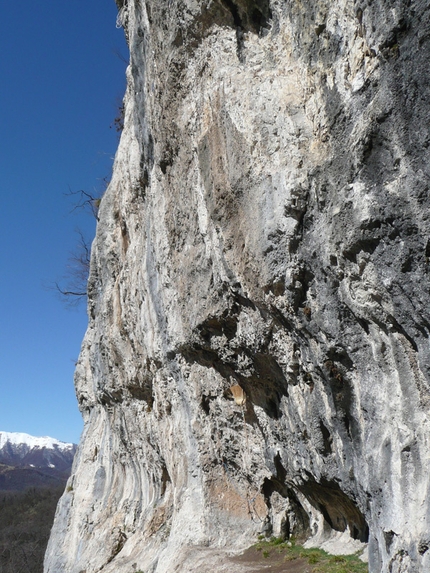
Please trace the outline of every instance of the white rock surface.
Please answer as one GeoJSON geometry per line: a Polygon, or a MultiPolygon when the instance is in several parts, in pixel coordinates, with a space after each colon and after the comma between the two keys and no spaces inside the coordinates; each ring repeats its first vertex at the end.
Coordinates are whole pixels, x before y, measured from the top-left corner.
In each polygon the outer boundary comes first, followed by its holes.
{"type": "Polygon", "coordinates": [[[45,562],[45,573],[207,572],[228,570],[222,552],[247,546],[262,532],[309,537],[309,543],[368,543],[370,573],[424,573],[430,571],[429,473],[429,209],[429,10],[426,2],[326,0],[130,0],[119,3],[119,21],[125,28],[131,55],[125,104],[125,122],[111,182],[102,201],[89,282],[89,323],[76,373],[76,387],[85,427],[68,490],[60,502],[45,562]],[[242,406],[229,388],[239,385],[247,398],[242,406]]]}

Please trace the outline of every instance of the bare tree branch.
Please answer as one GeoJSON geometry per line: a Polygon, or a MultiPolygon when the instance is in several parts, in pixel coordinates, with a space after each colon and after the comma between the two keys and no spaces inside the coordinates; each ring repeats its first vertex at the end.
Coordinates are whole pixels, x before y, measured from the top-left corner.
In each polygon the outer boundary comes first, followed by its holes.
{"type": "Polygon", "coordinates": [[[70,196],[76,198],[76,203],[71,211],[82,210],[89,212],[99,222],[98,212],[102,198],[102,195],[93,195],[83,190],[71,191],[69,187],[69,191],[65,196],[70,196]]]}
{"type": "Polygon", "coordinates": [[[127,66],[129,65],[129,61],[128,60],[121,52],[119,48],[120,47],[115,46],[112,50],[113,53],[127,66]]]}
{"type": "Polygon", "coordinates": [[[67,272],[64,281],[64,286],[55,281],[55,290],[68,299],[68,304],[75,305],[84,300],[87,295],[87,285],[90,267],[91,248],[89,243],[84,236],[81,230],[77,229],[76,231],[80,237],[75,251],[71,253],[67,267],[67,272]]]}

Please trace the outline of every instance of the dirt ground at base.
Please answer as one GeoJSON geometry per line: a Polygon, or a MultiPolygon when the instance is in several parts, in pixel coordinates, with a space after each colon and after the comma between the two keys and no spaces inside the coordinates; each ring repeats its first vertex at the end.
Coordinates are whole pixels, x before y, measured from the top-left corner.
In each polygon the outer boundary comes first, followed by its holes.
{"type": "Polygon", "coordinates": [[[311,568],[306,559],[302,559],[286,560],[285,553],[281,554],[276,548],[271,548],[266,551],[258,551],[255,547],[251,547],[241,555],[235,556],[230,558],[231,562],[246,568],[249,573],[311,573],[311,568]]]}

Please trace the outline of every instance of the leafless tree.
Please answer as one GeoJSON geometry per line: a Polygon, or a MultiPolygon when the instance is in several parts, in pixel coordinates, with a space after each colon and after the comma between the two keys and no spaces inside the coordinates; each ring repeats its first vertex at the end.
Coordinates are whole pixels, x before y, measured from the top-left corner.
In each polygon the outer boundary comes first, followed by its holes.
{"type": "MultiPolygon", "coordinates": [[[[75,203],[73,209],[72,207],[72,212],[79,210],[85,211],[89,213],[99,222],[98,212],[103,194],[92,194],[84,190],[72,191],[69,188],[69,192],[65,195],[73,198],[75,203]]],[[[106,187],[108,183],[108,180],[103,180],[104,186],[106,187]]]]}
{"type": "Polygon", "coordinates": [[[67,302],[73,305],[78,304],[86,298],[87,294],[87,287],[90,265],[91,246],[81,231],[77,229],[79,240],[75,251],[70,255],[66,274],[64,278],[63,285],[56,281],[55,286],[56,290],[63,296],[67,298],[67,302]]]}
{"type": "MultiPolygon", "coordinates": [[[[85,301],[87,296],[87,285],[90,267],[91,246],[89,241],[80,229],[76,229],[79,238],[75,248],[72,252],[69,257],[65,275],[61,281],[56,281],[53,288],[59,293],[69,306],[76,306],[81,302],[85,301]]],[[[105,190],[109,182],[106,177],[103,181],[103,190],[99,193],[93,194],[83,190],[75,191],[70,190],[65,196],[72,197],[74,205],[70,212],[83,211],[95,218],[98,222],[98,213],[101,201],[105,190]]]]}

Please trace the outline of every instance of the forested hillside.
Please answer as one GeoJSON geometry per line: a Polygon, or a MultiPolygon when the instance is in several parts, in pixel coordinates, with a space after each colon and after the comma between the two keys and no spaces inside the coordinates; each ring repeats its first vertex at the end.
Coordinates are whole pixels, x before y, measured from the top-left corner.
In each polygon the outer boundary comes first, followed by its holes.
{"type": "Polygon", "coordinates": [[[56,506],[59,498],[64,490],[64,485],[53,488],[31,488],[24,492],[0,492],[0,573],[43,573],[43,559],[54,517],[56,506]]]}

